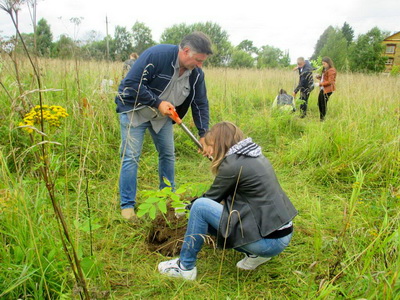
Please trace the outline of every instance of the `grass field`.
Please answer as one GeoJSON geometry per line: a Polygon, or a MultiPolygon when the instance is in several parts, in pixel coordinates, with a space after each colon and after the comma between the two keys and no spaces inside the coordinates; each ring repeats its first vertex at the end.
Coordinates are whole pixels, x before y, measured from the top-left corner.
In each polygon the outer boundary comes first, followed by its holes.
{"type": "MultiPolygon", "coordinates": [[[[93,299],[399,299],[400,291],[399,270],[399,242],[400,158],[399,154],[400,82],[398,78],[376,75],[338,74],[337,90],[329,101],[326,122],[320,123],[317,104],[317,91],[313,91],[309,101],[309,115],[301,120],[297,114],[283,114],[271,112],[271,105],[279,89],[292,90],[298,79],[296,73],[283,70],[251,70],[205,69],[212,124],[225,120],[234,122],[249,136],[263,147],[263,152],[272,161],[282,186],[300,213],[295,219],[295,234],[291,244],[283,253],[255,271],[238,271],[235,265],[242,255],[234,251],[215,249],[209,244],[202,249],[198,263],[198,279],[192,283],[163,277],[157,273],[157,264],[166,258],[147,250],[145,240],[152,220],[144,218],[137,224],[130,224],[121,220],[118,202],[119,148],[120,138],[119,125],[113,99],[122,73],[122,64],[76,61],[43,60],[39,62],[43,89],[60,89],[42,92],[44,104],[63,106],[69,114],[57,130],[45,127],[45,140],[61,144],[46,144],[46,158],[41,157],[42,138],[38,133],[29,134],[18,126],[28,105],[39,105],[37,88],[32,69],[25,59],[18,64],[20,84],[17,83],[14,66],[7,56],[1,59],[0,86],[0,139],[0,299],[78,299],[79,292],[61,242],[58,223],[49,197],[48,188],[39,175],[45,162],[49,163],[49,174],[54,180],[54,197],[61,207],[85,275],[90,294],[93,299]],[[103,78],[113,79],[114,84],[109,89],[100,87],[103,78]]],[[[176,150],[176,184],[213,182],[209,162],[198,155],[193,144],[177,126],[175,130],[176,150]]],[[[139,173],[139,190],[154,190],[158,186],[157,155],[150,138],[146,137],[139,173]]],[[[189,114],[184,121],[195,131],[189,114]]],[[[139,193],[139,202],[144,200],[139,193]]]]}

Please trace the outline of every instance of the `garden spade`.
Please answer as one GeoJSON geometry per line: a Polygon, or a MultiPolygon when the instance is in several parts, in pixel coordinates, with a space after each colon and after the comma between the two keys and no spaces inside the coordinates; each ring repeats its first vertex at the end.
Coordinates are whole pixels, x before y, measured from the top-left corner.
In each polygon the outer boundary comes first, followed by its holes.
{"type": "MultiPolygon", "coordinates": [[[[203,150],[203,146],[202,145],[193,134],[186,126],[180,118],[178,114],[175,110],[170,108],[171,114],[169,116],[174,122],[180,126],[183,130],[191,139],[197,146],[200,150],[203,150]]],[[[212,160],[212,157],[207,157],[211,160],[212,160]]]]}

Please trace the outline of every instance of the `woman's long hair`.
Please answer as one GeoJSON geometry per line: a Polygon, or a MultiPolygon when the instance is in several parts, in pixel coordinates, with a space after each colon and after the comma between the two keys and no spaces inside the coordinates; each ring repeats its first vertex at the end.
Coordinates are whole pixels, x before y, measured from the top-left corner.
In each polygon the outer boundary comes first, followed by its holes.
{"type": "Polygon", "coordinates": [[[232,146],[244,139],[244,135],[242,131],[234,124],[230,122],[220,122],[215,125],[206,133],[205,137],[205,141],[207,145],[213,147],[213,159],[211,169],[214,174],[216,174],[220,165],[225,157],[226,154],[232,146]]]}
{"type": "Polygon", "coordinates": [[[326,62],[329,66],[328,70],[330,68],[331,68],[335,67],[334,66],[333,62],[331,58],[326,56],[327,57],[324,57],[322,58],[322,62],[326,62]]]}

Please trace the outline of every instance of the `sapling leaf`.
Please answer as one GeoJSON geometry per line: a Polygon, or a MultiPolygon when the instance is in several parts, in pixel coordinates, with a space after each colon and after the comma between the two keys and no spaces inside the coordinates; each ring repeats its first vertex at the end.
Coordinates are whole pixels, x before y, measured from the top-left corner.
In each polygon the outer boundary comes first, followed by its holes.
{"type": "Polygon", "coordinates": [[[164,199],[157,197],[150,197],[144,201],[147,203],[156,203],[164,199]]]}
{"type": "Polygon", "coordinates": [[[180,197],[177,195],[172,193],[170,196],[173,201],[179,201],[180,203],[180,197]]]}
{"type": "Polygon", "coordinates": [[[141,196],[146,197],[144,196],[149,196],[154,194],[154,191],[153,191],[145,190],[147,191],[142,191],[141,194],[141,196]]]}
{"type": "Polygon", "coordinates": [[[152,220],[154,220],[156,216],[156,208],[157,207],[153,206],[149,209],[149,215],[152,220]]]}
{"type": "Polygon", "coordinates": [[[148,211],[148,209],[144,210],[144,209],[141,210],[139,209],[136,215],[139,217],[141,217],[145,215],[148,211]]]}
{"type": "Polygon", "coordinates": [[[170,181],[165,177],[163,177],[163,182],[169,187],[171,187],[172,186],[170,181]]]}
{"type": "Polygon", "coordinates": [[[160,211],[164,214],[168,213],[167,212],[167,209],[166,202],[161,201],[159,202],[158,203],[158,207],[160,211]]]}
{"type": "Polygon", "coordinates": [[[182,187],[178,188],[175,192],[177,194],[182,194],[186,192],[186,188],[182,187]]]}
{"type": "Polygon", "coordinates": [[[140,210],[144,210],[148,209],[147,210],[154,204],[146,202],[145,202],[141,204],[138,206],[139,211],[140,210]]]}
{"type": "Polygon", "coordinates": [[[175,211],[177,213],[181,213],[186,212],[186,209],[183,207],[179,208],[176,208],[175,211]]]}

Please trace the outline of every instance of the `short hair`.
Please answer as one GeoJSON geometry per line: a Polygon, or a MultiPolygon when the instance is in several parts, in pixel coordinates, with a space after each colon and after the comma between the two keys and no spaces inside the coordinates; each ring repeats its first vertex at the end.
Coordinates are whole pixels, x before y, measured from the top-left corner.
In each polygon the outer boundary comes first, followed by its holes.
{"type": "Polygon", "coordinates": [[[304,62],[305,61],[304,57],[299,57],[298,56],[297,61],[301,61],[304,62]]]}
{"type": "Polygon", "coordinates": [[[186,47],[188,47],[193,51],[197,53],[201,53],[209,55],[213,54],[211,47],[212,47],[211,41],[209,37],[205,34],[201,32],[193,32],[183,38],[180,44],[180,48],[183,49],[186,47]]]}

